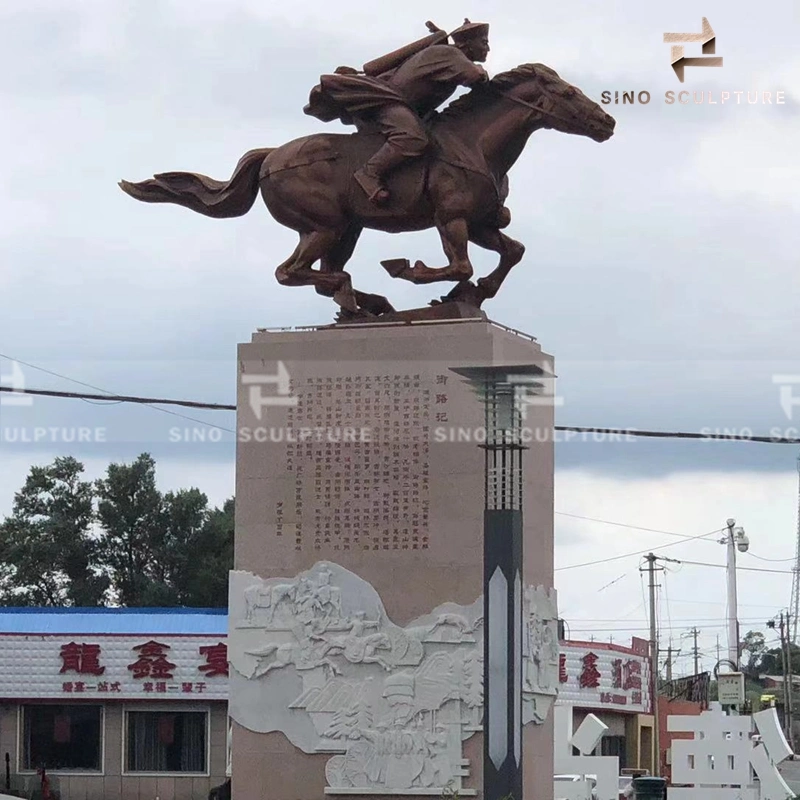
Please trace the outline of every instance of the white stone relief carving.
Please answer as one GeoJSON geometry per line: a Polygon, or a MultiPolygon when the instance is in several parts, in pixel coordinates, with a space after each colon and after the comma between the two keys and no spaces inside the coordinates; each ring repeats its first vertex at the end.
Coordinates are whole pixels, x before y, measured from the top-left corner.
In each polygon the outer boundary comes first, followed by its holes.
{"type": "Polygon", "coordinates": [[[479,597],[470,607],[445,603],[403,629],[389,621],[377,592],[363,579],[334,563],[322,562],[293,579],[263,580],[249,572],[231,572],[228,652],[231,665],[230,714],[240,725],[257,732],[282,731],[295,746],[308,753],[331,753],[326,769],[327,794],[368,793],[398,793],[440,795],[447,786],[465,795],[475,794],[461,785],[469,766],[463,755],[462,742],[481,728],[483,701],[483,600],[479,597]]]}
{"type": "MultiPolygon", "coordinates": [[[[402,629],[390,621],[374,588],[355,574],[331,562],[321,562],[295,578],[262,579],[248,572],[231,572],[228,650],[231,667],[229,713],[240,725],[257,732],[281,731],[305,753],[329,753],[326,793],[398,793],[440,795],[447,786],[469,796],[462,783],[470,766],[463,756],[462,742],[482,729],[484,698],[484,628],[482,596],[469,606],[446,603],[402,629]]],[[[558,658],[555,592],[529,586],[523,593],[523,724],[544,721],[558,689],[558,658]]]]}
{"type": "Polygon", "coordinates": [[[541,586],[527,586],[524,593],[523,610],[523,724],[533,723],[542,724],[546,719],[558,694],[559,678],[559,651],[557,597],[555,589],[547,589],[541,586]]]}

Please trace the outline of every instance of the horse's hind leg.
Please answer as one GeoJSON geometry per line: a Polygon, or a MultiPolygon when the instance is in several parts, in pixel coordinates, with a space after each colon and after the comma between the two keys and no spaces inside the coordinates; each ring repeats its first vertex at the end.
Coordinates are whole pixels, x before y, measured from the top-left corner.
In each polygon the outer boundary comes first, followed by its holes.
{"type": "MultiPolygon", "coordinates": [[[[321,258],[320,270],[325,273],[342,274],[344,267],[352,256],[363,228],[352,224],[340,237],[336,244],[321,258]]],[[[387,298],[379,295],[361,292],[350,287],[353,300],[359,309],[378,315],[394,310],[387,298]]],[[[322,286],[317,286],[317,292],[327,296],[332,296],[339,302],[342,298],[322,286]]],[[[351,307],[343,306],[344,312],[339,316],[345,319],[348,315],[347,311],[354,315],[351,307]]],[[[339,291],[343,293],[347,291],[348,286],[343,286],[339,291]]]]}
{"type": "Polygon", "coordinates": [[[335,246],[338,236],[334,229],[301,233],[299,243],[292,255],[277,268],[275,273],[277,281],[283,286],[305,286],[312,285],[332,295],[345,284],[349,282],[350,277],[346,272],[328,273],[312,269],[313,264],[325,256],[331,248],[335,246]]]}
{"type": "Polygon", "coordinates": [[[394,277],[410,281],[416,284],[426,284],[441,281],[468,281],[474,272],[468,254],[469,230],[466,220],[461,217],[444,222],[436,222],[443,248],[449,262],[447,266],[438,268],[429,267],[419,260],[412,268],[404,258],[382,262],[385,269],[394,277]]]}

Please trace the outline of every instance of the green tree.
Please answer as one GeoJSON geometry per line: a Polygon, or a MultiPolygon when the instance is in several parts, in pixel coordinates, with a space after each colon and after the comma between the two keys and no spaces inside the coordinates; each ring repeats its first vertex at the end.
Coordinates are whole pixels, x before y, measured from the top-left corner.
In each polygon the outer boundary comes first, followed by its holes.
{"type": "Polygon", "coordinates": [[[95,482],[98,500],[97,517],[103,529],[100,559],[110,576],[117,602],[123,606],[156,606],[164,604],[166,599],[161,580],[162,565],[157,562],[162,519],[162,497],[156,486],[155,462],[149,454],[143,453],[131,464],[110,464],[105,478],[95,482]]]}
{"type": "Polygon", "coordinates": [[[85,466],[73,458],[59,458],[47,467],[32,467],[23,489],[15,495],[13,513],[0,524],[0,605],[75,606],[97,606],[109,602],[123,606],[226,607],[228,574],[233,564],[234,502],[231,497],[221,508],[209,508],[207,496],[195,487],[163,494],[157,489],[155,460],[145,452],[130,464],[110,464],[103,479],[92,483],[81,478],[85,466]]]}
{"type": "Polygon", "coordinates": [[[767,651],[764,634],[757,631],[749,631],[744,637],[740,645],[740,651],[743,657],[743,664],[742,669],[747,677],[753,679],[757,678],[761,671],[763,659],[767,651]]]}
{"type": "Polygon", "coordinates": [[[21,490],[14,497],[12,514],[0,524],[0,601],[3,605],[74,606],[99,606],[105,602],[109,581],[98,561],[99,542],[92,532],[94,518],[92,483],[81,479],[85,466],[72,457],[59,457],[49,465],[32,467],[21,490]]]}
{"type": "Polygon", "coordinates": [[[103,528],[102,560],[111,575],[116,596],[120,605],[150,607],[158,606],[211,607],[227,607],[228,573],[233,564],[233,499],[228,500],[221,509],[209,509],[207,496],[195,488],[161,494],[157,488],[155,461],[146,452],[131,464],[110,464],[105,479],[97,482],[98,516],[103,528]]]}
{"type": "Polygon", "coordinates": [[[184,557],[172,580],[178,591],[178,599],[182,605],[192,607],[226,607],[228,603],[228,573],[233,567],[234,527],[234,498],[229,498],[222,507],[206,510],[202,525],[184,551],[184,557]]]}
{"type": "MultiPolygon", "coordinates": [[[[772,675],[784,675],[783,660],[780,646],[766,650],[762,660],[762,673],[772,675]]],[[[800,647],[793,644],[789,644],[789,649],[791,660],[792,675],[800,675],[800,647]]]]}

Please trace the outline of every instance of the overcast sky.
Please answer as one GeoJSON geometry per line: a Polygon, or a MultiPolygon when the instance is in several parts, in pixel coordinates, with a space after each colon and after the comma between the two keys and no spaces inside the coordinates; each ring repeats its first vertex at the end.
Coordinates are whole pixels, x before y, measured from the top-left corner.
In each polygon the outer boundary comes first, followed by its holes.
{"type": "MultiPolygon", "coordinates": [[[[248,0],[157,2],[7,0],[0,7],[0,152],[3,180],[0,184],[0,373],[9,374],[13,359],[113,392],[234,402],[235,347],[256,328],[331,322],[333,306],[308,288],[280,288],[272,273],[295,245],[294,234],[271,220],[260,201],[245,218],[217,222],[176,207],[137,204],[116,187],[118,179],[141,180],[158,171],[190,170],[225,179],[243,152],[335,126],[304,116],[301,110],[319,74],[342,64],[359,65],[425,33],[426,19],[452,29],[466,16],[492,23],[488,67],[491,75],[527,61],[547,63],[597,101],[604,90],[649,90],[650,105],[606,107],[618,119],[615,137],[603,144],[552,132],[537,132],[511,175],[512,235],[527,244],[527,255],[486,310],[494,320],[533,334],[557,361],[560,424],[700,431],[704,428],[799,434],[800,408],[783,410],[774,374],[800,374],[800,227],[800,56],[800,13],[795,2],[610,2],[520,3],[465,4],[411,0],[390,7],[349,0],[334,5],[298,0],[289,5],[248,0]],[[715,30],[723,69],[687,68],[684,87],[671,71],[664,31],[699,31],[705,14],[715,30]],[[664,105],[663,93],[684,88],[693,91],[784,91],[784,105],[664,105]]],[[[789,603],[792,564],[755,558],[789,559],[794,555],[797,502],[796,447],[641,440],[633,444],[564,443],[557,447],[557,511],[691,536],[720,529],[731,516],[746,527],[753,545],[739,565],[780,571],[739,573],[742,628],[757,627],[789,603]]],[[[184,412],[216,427],[221,443],[171,444],[168,429],[196,423],[150,408],[38,399],[29,407],[0,406],[0,428],[13,433],[0,443],[0,514],[6,513],[30,466],[70,452],[84,459],[93,478],[111,461],[129,459],[146,449],[157,458],[163,488],[198,485],[218,504],[233,492],[234,473],[230,412],[184,412]],[[102,428],[105,441],[79,445],[8,441],[38,426],[102,428]]],[[[625,639],[646,623],[637,555],[616,561],[557,573],[560,605],[574,636],[625,639]]],[[[713,665],[717,633],[724,648],[724,569],[672,564],[661,585],[662,645],[698,625],[707,668],[713,665]]],[[[557,515],[557,568],[668,544],[665,557],[723,564],[725,550],[719,545],[557,515]]],[[[439,263],[440,247],[435,232],[391,237],[367,232],[350,267],[359,287],[387,294],[397,307],[424,305],[436,292],[390,280],[377,265],[381,259],[401,255],[439,263]]],[[[81,385],[23,365],[27,386],[78,390],[81,385]]],[[[479,274],[491,269],[493,257],[478,250],[473,256],[479,274]]]]}

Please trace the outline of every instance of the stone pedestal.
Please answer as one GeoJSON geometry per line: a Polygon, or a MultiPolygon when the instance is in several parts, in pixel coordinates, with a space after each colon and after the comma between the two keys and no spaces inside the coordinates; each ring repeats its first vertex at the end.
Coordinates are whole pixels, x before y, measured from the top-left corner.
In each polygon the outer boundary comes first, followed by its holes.
{"type": "MultiPolygon", "coordinates": [[[[475,654],[482,654],[484,452],[480,447],[485,415],[478,398],[452,369],[475,366],[553,364],[533,338],[481,319],[407,324],[366,324],[310,330],[259,332],[239,348],[235,569],[231,579],[230,711],[234,721],[232,773],[235,800],[321,798],[324,794],[441,795],[440,783],[450,770],[461,795],[482,795],[482,737],[479,712],[465,676],[475,654]]],[[[547,403],[528,406],[525,424],[530,445],[524,456],[524,584],[535,587],[553,586],[553,406],[547,403]]],[[[524,796],[533,800],[552,798],[552,719],[526,724],[523,736],[524,796]]]]}

